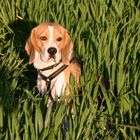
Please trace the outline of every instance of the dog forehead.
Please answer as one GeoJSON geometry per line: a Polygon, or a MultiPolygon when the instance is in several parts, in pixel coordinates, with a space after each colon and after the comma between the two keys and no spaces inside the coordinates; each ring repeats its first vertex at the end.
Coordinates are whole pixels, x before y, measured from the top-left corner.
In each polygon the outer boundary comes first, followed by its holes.
{"type": "Polygon", "coordinates": [[[53,32],[54,34],[58,33],[62,34],[67,30],[60,25],[55,23],[43,23],[41,24],[36,27],[35,26],[36,32],[38,35],[44,32],[53,32]]]}
{"type": "Polygon", "coordinates": [[[44,32],[49,32],[48,24],[41,24],[37,26],[36,25],[35,30],[36,34],[39,35],[43,33],[44,32]]]}

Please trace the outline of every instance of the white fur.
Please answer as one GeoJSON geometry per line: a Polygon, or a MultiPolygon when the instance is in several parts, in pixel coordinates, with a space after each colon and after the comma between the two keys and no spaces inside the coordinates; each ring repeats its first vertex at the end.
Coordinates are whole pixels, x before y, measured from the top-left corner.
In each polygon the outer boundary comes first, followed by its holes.
{"type": "Polygon", "coordinates": [[[52,26],[47,27],[49,28],[50,34],[50,41],[52,41],[53,43],[54,39],[53,34],[54,27],[52,26]]]}

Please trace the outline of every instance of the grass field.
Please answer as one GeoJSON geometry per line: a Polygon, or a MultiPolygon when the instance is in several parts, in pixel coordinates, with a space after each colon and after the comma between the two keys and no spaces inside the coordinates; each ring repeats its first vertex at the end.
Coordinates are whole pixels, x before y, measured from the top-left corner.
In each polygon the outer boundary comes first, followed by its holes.
{"type": "MultiPolygon", "coordinates": [[[[0,140],[52,140],[56,139],[77,140],[119,140],[134,140],[140,139],[140,0],[63,0],[0,0],[0,140]],[[25,43],[29,35],[32,28],[42,22],[56,22],[68,29],[73,41],[76,56],[82,61],[83,65],[82,74],[80,78],[80,85],[82,93],[80,98],[74,94],[74,88],[69,98],[73,98],[74,102],[73,107],[73,115],[70,114],[69,108],[64,101],[64,97],[54,104],[52,108],[50,106],[47,110],[47,96],[41,96],[38,92],[36,86],[36,70],[28,64],[28,57],[24,49],[25,43]],[[108,86],[106,90],[105,86],[108,86]]],[[[70,81],[74,84],[73,80],[70,81]]]]}

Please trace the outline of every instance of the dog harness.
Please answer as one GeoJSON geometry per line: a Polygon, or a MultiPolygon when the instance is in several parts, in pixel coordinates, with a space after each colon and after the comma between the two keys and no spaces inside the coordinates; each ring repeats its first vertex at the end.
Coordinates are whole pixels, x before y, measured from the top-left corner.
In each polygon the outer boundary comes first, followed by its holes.
{"type": "MultiPolygon", "coordinates": [[[[60,61],[60,62],[51,66],[46,67],[41,69],[38,69],[38,73],[41,77],[46,83],[47,89],[50,89],[51,80],[52,80],[57,76],[69,66],[65,64],[64,64],[54,72],[48,76],[43,75],[41,72],[42,71],[44,71],[52,69],[60,64],[62,61],[60,61]]],[[[51,92],[49,92],[49,96],[52,102],[53,100],[54,102],[53,96],[52,98],[51,92]]]]}

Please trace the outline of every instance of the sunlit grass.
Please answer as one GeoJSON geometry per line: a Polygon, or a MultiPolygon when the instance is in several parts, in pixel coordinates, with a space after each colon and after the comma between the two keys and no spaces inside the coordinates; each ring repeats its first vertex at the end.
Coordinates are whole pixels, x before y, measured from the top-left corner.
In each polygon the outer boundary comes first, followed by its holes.
{"type": "Polygon", "coordinates": [[[140,116],[140,47],[140,1],[129,0],[120,1],[116,0],[112,1],[108,0],[103,1],[101,0],[70,0],[68,1],[64,0],[60,1],[56,0],[29,0],[31,1],[23,0],[0,0],[0,139],[12,140],[29,139],[33,140],[74,139],[106,139],[139,139],[140,135],[140,124],[139,120],[140,116]],[[28,57],[24,50],[24,46],[32,28],[36,25],[43,22],[55,22],[60,24],[67,28],[74,43],[74,47],[75,55],[82,61],[83,65],[82,74],[80,78],[80,87],[82,92],[81,96],[74,95],[74,88],[70,97],[70,98],[74,99],[73,106],[73,112],[71,115],[71,110],[68,105],[65,104],[64,97],[58,102],[48,108],[47,107],[47,103],[48,97],[39,94],[36,87],[36,71],[33,67],[28,65],[28,57]],[[109,86],[106,90],[105,86],[109,86]]]}

